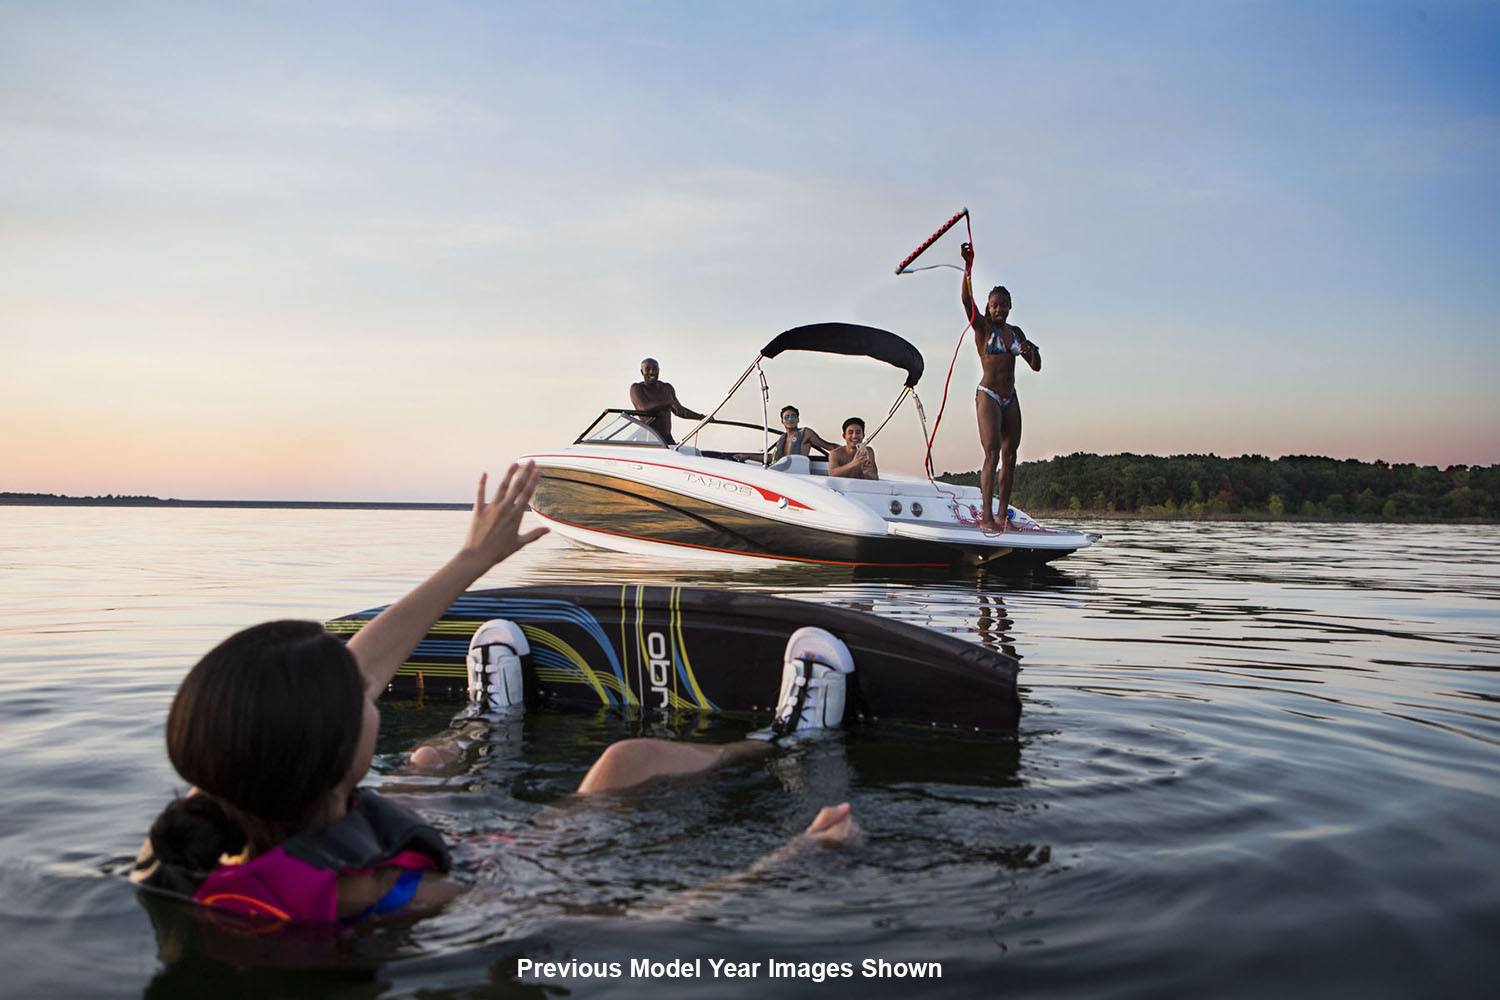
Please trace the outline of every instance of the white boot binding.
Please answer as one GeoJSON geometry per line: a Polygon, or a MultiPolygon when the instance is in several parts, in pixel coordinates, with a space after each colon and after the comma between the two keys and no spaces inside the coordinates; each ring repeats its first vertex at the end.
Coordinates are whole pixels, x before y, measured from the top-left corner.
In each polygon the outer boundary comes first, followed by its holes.
{"type": "Polygon", "coordinates": [[[770,728],[754,733],[752,737],[778,742],[795,734],[835,728],[841,724],[845,707],[846,675],[854,670],[853,657],[845,644],[827,631],[817,627],[803,627],[794,632],[787,644],[779,699],[774,720],[770,728]]]}
{"type": "Polygon", "coordinates": [[[522,657],[530,654],[529,644],[520,626],[506,619],[493,619],[480,625],[471,639],[466,660],[469,699],[483,710],[499,711],[524,704],[522,657]]]}

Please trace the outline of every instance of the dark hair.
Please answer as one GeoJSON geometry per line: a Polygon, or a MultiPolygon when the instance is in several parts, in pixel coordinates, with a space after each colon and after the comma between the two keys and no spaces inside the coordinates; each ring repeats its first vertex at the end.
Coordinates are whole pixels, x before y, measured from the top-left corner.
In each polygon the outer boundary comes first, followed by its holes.
{"type": "Polygon", "coordinates": [[[862,430],[865,429],[865,422],[862,418],[854,417],[850,417],[844,421],[841,430],[846,431],[852,425],[858,425],[862,430]]]}
{"type": "Polygon", "coordinates": [[[246,844],[259,854],[310,823],[351,768],[360,737],[364,707],[364,682],[351,652],[315,622],[277,621],[242,630],[219,644],[195,665],[177,690],[166,722],[167,754],[178,773],[201,792],[170,805],[152,827],[152,844],[157,856],[172,863],[196,863],[246,844]]]}
{"type": "Polygon", "coordinates": [[[784,416],[788,410],[795,412],[800,416],[800,410],[794,405],[788,404],[783,406],[779,412],[779,416],[784,417],[784,416]]]}
{"type": "Polygon", "coordinates": [[[248,842],[243,827],[228,814],[221,803],[210,795],[201,793],[176,799],[157,818],[150,829],[149,836],[153,854],[163,862],[200,873],[213,871],[222,855],[236,855],[244,851],[248,842]]]}
{"type": "Polygon", "coordinates": [[[1007,301],[1013,301],[1011,294],[1005,286],[1001,285],[997,285],[992,288],[989,294],[991,296],[998,292],[1003,293],[1007,301]]]}

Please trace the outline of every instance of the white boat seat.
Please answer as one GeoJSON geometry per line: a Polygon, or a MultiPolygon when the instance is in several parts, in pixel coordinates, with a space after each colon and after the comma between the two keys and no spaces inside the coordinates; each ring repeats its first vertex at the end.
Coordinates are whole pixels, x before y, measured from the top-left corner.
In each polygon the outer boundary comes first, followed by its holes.
{"type": "Polygon", "coordinates": [[[822,484],[835,491],[842,493],[890,494],[901,492],[900,488],[903,484],[897,482],[836,477],[829,476],[822,484]]]}
{"type": "Polygon", "coordinates": [[[799,475],[812,475],[811,461],[808,456],[799,454],[784,456],[769,466],[770,470],[799,475]]]}

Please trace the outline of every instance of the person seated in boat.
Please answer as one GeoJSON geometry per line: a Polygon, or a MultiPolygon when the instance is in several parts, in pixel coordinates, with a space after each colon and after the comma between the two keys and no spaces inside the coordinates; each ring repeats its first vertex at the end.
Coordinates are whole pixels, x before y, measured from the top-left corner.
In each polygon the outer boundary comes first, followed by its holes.
{"type": "Polygon", "coordinates": [[[830,451],[828,475],[837,477],[875,480],[879,478],[874,451],[863,444],[865,433],[865,423],[861,418],[851,417],[845,421],[842,427],[844,444],[830,451]]]}
{"type": "Polygon", "coordinates": [[[639,368],[643,380],[630,386],[630,398],[632,408],[645,414],[641,419],[642,423],[656,430],[668,444],[676,444],[672,434],[671,416],[675,415],[690,420],[700,420],[705,416],[680,404],[672,384],[659,381],[660,365],[654,358],[645,358],[639,368]]]}
{"type": "Polygon", "coordinates": [[[821,437],[816,431],[809,427],[799,428],[800,414],[796,406],[788,404],[780,412],[783,431],[769,451],[763,456],[759,454],[736,454],[735,459],[742,462],[747,461],[773,463],[789,455],[799,455],[810,456],[815,446],[830,454],[837,446],[821,437]]]}
{"type": "MultiPolygon", "coordinates": [[[[518,531],[541,473],[531,463],[511,468],[491,500],[482,476],[466,542],[456,555],[421,585],[374,618],[345,644],[312,621],[275,621],[245,629],[211,649],[186,675],[172,702],[165,725],[168,757],[178,774],[193,787],[159,814],[130,874],[131,882],[154,893],[273,925],[263,931],[301,924],[335,928],[376,916],[417,917],[440,907],[464,888],[451,877],[452,857],[444,837],[416,813],[361,786],[375,751],[381,715],[374,702],[450,605],[491,568],[548,530],[518,531]]],[[[730,761],[772,752],[778,741],[840,724],[844,703],[844,677],[856,668],[847,646],[823,629],[808,627],[795,632],[787,646],[782,701],[772,726],[757,738],[710,746],[658,739],[627,739],[607,746],[577,787],[580,796],[619,791],[659,779],[704,773],[730,761]]],[[[526,650],[524,634],[514,622],[499,619],[482,624],[469,646],[470,691],[481,712],[522,708],[522,677],[517,649],[526,650]]],[[[859,833],[847,803],[823,809],[794,845],[846,845],[859,833]]],[[[441,751],[426,744],[411,755],[410,767],[427,770],[443,763],[441,751]]]]}

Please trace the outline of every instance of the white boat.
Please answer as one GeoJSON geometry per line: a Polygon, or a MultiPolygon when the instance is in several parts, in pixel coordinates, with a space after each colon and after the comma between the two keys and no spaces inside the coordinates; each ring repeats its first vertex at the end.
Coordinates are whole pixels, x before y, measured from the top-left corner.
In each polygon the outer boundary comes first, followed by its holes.
{"type": "Polygon", "coordinates": [[[883,474],[875,481],[829,476],[826,456],[791,455],[774,462],[736,460],[736,453],[701,449],[693,443],[709,427],[759,431],[769,441],[768,413],[761,425],[717,419],[717,413],[764,360],[794,349],[869,356],[907,370],[907,383],[871,441],[909,395],[925,428],[927,423],[914,389],[924,366],[920,355],[910,343],[886,330],[828,322],[786,331],[766,346],[717,407],[677,442],[670,442],[649,425],[649,415],[626,409],[606,409],[568,448],[525,456],[543,469],[531,507],[555,532],[578,543],[619,551],[665,555],[670,558],[738,558],[795,563],[913,569],[984,565],[1022,568],[1046,563],[1090,545],[1098,535],[1046,527],[1012,507],[1005,533],[986,533],[980,529],[980,490],[919,477],[883,474]]]}

